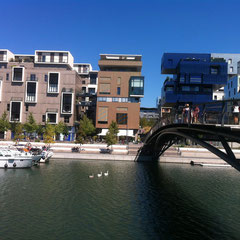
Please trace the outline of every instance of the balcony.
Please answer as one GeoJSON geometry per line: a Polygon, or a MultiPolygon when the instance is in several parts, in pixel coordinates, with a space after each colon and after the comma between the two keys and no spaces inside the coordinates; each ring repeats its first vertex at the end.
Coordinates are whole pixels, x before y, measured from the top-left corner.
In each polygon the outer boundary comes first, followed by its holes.
{"type": "Polygon", "coordinates": [[[95,104],[95,102],[89,101],[83,101],[79,102],[75,105],[80,106],[94,106],[95,104]]]}
{"type": "Polygon", "coordinates": [[[67,64],[73,67],[73,57],[70,52],[66,51],[44,51],[39,50],[35,51],[35,63],[42,64],[67,64]]]}

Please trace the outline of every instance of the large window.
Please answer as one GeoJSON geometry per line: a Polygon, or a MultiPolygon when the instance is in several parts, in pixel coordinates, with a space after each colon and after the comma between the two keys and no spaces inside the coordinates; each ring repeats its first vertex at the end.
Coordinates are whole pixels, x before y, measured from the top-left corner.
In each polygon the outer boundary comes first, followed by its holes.
{"type": "Polygon", "coordinates": [[[21,122],[21,114],[22,102],[18,101],[14,102],[16,101],[12,101],[10,104],[10,121],[13,122],[21,122]]]}
{"type": "Polygon", "coordinates": [[[23,82],[24,78],[24,67],[13,67],[12,70],[12,81],[15,82],[23,82]]]}
{"type": "Polygon", "coordinates": [[[131,77],[129,87],[129,95],[132,96],[143,96],[144,94],[144,77],[140,76],[133,76],[135,77],[131,77]]]}
{"type": "Polygon", "coordinates": [[[128,116],[127,113],[118,113],[117,112],[116,117],[117,124],[122,125],[127,125],[128,116]]]}
{"type": "Polygon", "coordinates": [[[72,114],[73,97],[73,93],[64,93],[63,91],[62,96],[62,104],[61,113],[64,114],[72,114]]]}
{"type": "Polygon", "coordinates": [[[98,110],[98,123],[101,124],[107,124],[108,122],[108,107],[99,107],[98,110]]]}
{"type": "Polygon", "coordinates": [[[99,87],[99,93],[102,94],[110,94],[110,83],[101,83],[99,87]]]}
{"type": "Polygon", "coordinates": [[[59,87],[60,77],[60,73],[49,73],[48,80],[48,93],[59,93],[59,87]]]}
{"type": "Polygon", "coordinates": [[[26,94],[25,101],[28,102],[37,102],[37,82],[32,82],[28,81],[26,85],[26,94]]]}

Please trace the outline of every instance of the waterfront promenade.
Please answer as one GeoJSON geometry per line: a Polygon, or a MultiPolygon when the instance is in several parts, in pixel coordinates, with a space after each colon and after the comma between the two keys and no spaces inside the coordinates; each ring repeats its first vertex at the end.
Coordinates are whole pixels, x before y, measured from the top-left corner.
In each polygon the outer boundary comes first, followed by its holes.
{"type": "MultiPolygon", "coordinates": [[[[113,151],[112,154],[101,153],[101,150],[107,148],[107,144],[85,144],[81,145],[81,151],[78,153],[70,151],[74,147],[79,147],[79,144],[69,143],[63,143],[60,142],[51,144],[51,149],[54,153],[52,160],[82,160],[105,161],[134,161],[138,150],[143,144],[134,144],[130,143],[129,145],[113,145],[112,148],[113,151]]],[[[217,164],[226,164],[226,162],[221,159],[217,157],[206,149],[197,147],[171,147],[160,157],[159,162],[162,163],[190,164],[192,160],[194,163],[217,164]]],[[[1,141],[0,144],[1,147],[13,146],[15,143],[11,141],[1,141]]],[[[44,143],[39,143],[33,142],[30,144],[34,147],[40,147],[44,146],[44,143]]],[[[233,150],[237,158],[240,158],[240,150],[238,149],[233,150]]],[[[24,146],[27,142],[20,142],[18,146],[24,146]]],[[[148,161],[147,158],[142,160],[148,161]]]]}

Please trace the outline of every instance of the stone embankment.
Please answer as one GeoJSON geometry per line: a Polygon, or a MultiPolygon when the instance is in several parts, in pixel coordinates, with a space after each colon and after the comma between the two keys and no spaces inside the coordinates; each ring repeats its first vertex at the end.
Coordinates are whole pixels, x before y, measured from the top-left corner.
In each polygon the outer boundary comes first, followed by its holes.
{"type": "MultiPolygon", "coordinates": [[[[143,145],[141,144],[134,144],[130,143],[129,145],[112,145],[112,154],[102,153],[101,154],[102,150],[107,148],[107,144],[85,144],[81,145],[72,143],[51,143],[51,149],[54,153],[53,160],[65,160],[69,159],[84,160],[93,160],[126,161],[134,161],[136,157],[138,149],[143,145]],[[72,152],[72,147],[80,147],[80,152],[72,152]]],[[[203,148],[189,148],[185,147],[179,148],[175,147],[171,147],[160,157],[159,161],[162,163],[168,163],[189,164],[193,161],[194,163],[199,164],[226,164],[226,162],[214,155],[214,154],[203,148]]],[[[10,145],[14,145],[14,143],[10,141],[2,141],[0,144],[1,147],[6,147],[10,145]]],[[[32,146],[40,147],[44,146],[44,143],[38,143],[32,142],[32,146]]],[[[233,150],[237,158],[240,158],[240,150],[233,150]]],[[[27,142],[20,142],[19,145],[24,146],[27,142]]],[[[149,157],[142,160],[148,161],[149,157]]]]}

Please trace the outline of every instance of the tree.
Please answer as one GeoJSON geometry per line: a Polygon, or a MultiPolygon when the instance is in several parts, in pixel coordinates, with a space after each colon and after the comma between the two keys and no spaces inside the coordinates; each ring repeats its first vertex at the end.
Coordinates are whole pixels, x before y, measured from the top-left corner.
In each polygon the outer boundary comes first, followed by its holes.
{"type": "Polygon", "coordinates": [[[38,127],[38,126],[34,118],[32,113],[30,113],[28,117],[27,121],[24,125],[24,129],[25,129],[28,135],[30,135],[36,132],[38,127]]]}
{"type": "Polygon", "coordinates": [[[14,123],[11,124],[11,130],[14,134],[14,140],[16,141],[20,140],[24,138],[23,131],[23,124],[14,122],[14,123]]]}
{"type": "Polygon", "coordinates": [[[106,139],[107,147],[112,146],[112,145],[117,143],[117,136],[118,132],[119,132],[117,123],[114,121],[112,121],[109,127],[109,129],[106,135],[106,139]]]}
{"type": "Polygon", "coordinates": [[[1,117],[0,120],[0,132],[4,132],[9,130],[11,126],[7,118],[7,114],[8,113],[4,112],[1,117]]]}
{"type": "Polygon", "coordinates": [[[44,142],[44,143],[48,143],[49,144],[54,142],[55,130],[54,126],[50,124],[47,122],[46,122],[43,136],[44,142]]]}
{"type": "Polygon", "coordinates": [[[55,132],[58,137],[61,133],[62,134],[65,136],[69,136],[67,135],[69,134],[68,127],[64,122],[60,121],[55,127],[55,132]]]}
{"type": "Polygon", "coordinates": [[[79,124],[79,128],[77,133],[78,137],[77,138],[77,142],[82,143],[90,136],[94,135],[96,130],[92,122],[92,120],[88,119],[86,115],[84,115],[82,120],[80,120],[79,124]]]}

